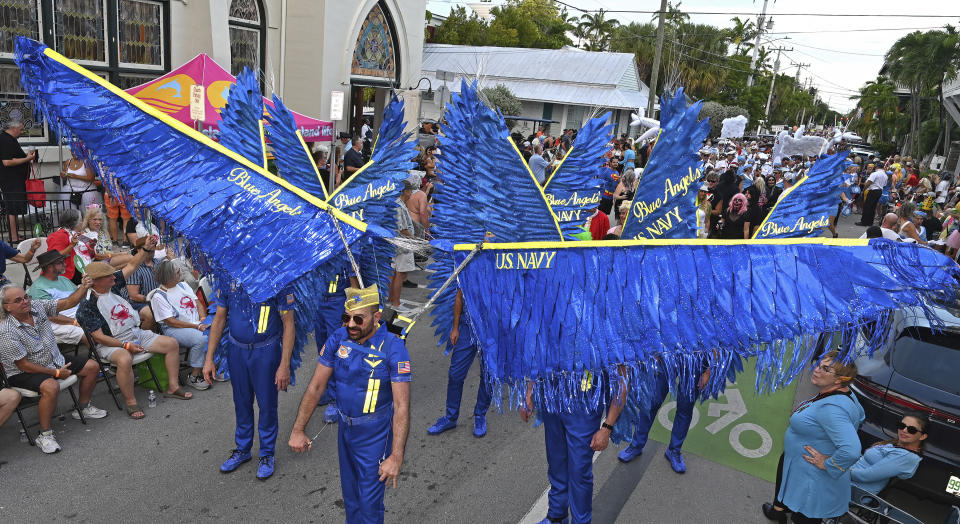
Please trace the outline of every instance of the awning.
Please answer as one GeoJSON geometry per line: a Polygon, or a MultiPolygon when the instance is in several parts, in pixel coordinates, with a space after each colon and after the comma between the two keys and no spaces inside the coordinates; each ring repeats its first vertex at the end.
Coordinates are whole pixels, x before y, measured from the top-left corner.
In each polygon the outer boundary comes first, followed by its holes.
{"type": "MultiPolygon", "coordinates": [[[[217,139],[219,132],[218,126],[220,109],[226,104],[230,87],[235,84],[236,78],[207,55],[202,53],[193,59],[167,74],[150,82],[125,90],[129,93],[161,111],[188,125],[195,126],[195,121],[191,119],[190,100],[192,86],[201,84],[204,88],[205,119],[200,123],[200,130],[212,138],[217,139]]],[[[323,121],[293,112],[296,124],[305,142],[332,141],[333,122],[323,121]]],[[[272,107],[273,103],[264,96],[264,104],[272,107]]]]}

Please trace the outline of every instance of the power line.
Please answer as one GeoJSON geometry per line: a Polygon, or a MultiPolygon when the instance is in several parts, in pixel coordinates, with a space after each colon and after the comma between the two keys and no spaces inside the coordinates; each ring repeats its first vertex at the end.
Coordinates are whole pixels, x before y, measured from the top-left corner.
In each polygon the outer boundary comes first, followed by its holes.
{"type": "MultiPolygon", "coordinates": [[[[825,17],[866,17],[899,18],[960,18],[960,14],[952,15],[936,15],[877,13],[774,13],[770,16],[802,16],[825,17]]],[[[555,0],[556,3],[584,13],[622,13],[645,14],[660,14],[660,10],[618,10],[596,9],[585,9],[563,2],[559,0],[555,0]]],[[[691,15],[756,15],[756,12],[750,11],[683,11],[682,14],[691,15]]]]}
{"type": "Polygon", "coordinates": [[[813,46],[805,44],[798,43],[792,40],[791,39],[791,44],[796,45],[807,48],[823,51],[844,54],[863,56],[883,57],[886,55],[884,54],[868,53],[838,50],[813,46]]]}

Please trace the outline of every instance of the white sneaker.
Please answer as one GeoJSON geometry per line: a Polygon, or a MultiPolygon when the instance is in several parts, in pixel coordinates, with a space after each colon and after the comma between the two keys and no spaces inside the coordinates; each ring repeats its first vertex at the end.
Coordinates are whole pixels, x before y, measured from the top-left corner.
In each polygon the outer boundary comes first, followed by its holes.
{"type": "Polygon", "coordinates": [[[41,432],[35,441],[35,443],[43,453],[48,454],[56,453],[62,449],[61,447],[55,438],[51,429],[44,432],[41,432]]]}
{"type": "Polygon", "coordinates": [[[221,373],[218,373],[214,375],[214,381],[219,382],[225,382],[229,380],[229,378],[227,378],[225,374],[221,373]]]}
{"type": "MultiPolygon", "coordinates": [[[[83,408],[82,411],[84,418],[96,419],[100,419],[105,417],[108,415],[107,411],[95,407],[92,403],[88,403],[87,407],[83,408]]],[[[71,414],[75,420],[81,420],[80,414],[77,410],[73,410],[71,414]]]]}
{"type": "Polygon", "coordinates": [[[210,388],[210,384],[200,375],[191,375],[188,380],[189,385],[194,388],[201,391],[206,390],[210,388]]]}

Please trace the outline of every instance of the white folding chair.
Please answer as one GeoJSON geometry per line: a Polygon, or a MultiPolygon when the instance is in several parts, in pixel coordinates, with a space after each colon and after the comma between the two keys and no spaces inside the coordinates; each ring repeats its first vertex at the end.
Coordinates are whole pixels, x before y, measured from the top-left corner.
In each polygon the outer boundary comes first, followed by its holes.
{"type": "MultiPolygon", "coordinates": [[[[32,390],[11,386],[7,383],[10,388],[19,393],[24,400],[33,400],[33,403],[29,405],[24,405],[22,401],[16,408],[17,415],[24,432],[27,432],[28,427],[25,423],[22,411],[23,409],[37,405],[39,401],[40,394],[32,390]]],[[[81,422],[86,425],[86,420],[80,407],[75,393],[72,386],[78,382],[77,375],[72,375],[64,379],[58,379],[60,391],[67,390],[70,394],[73,404],[75,410],[79,413],[81,422]]],[[[29,438],[30,445],[35,445],[34,440],[29,438]]]]}
{"type": "MultiPolygon", "coordinates": [[[[40,237],[41,244],[35,253],[32,259],[22,264],[24,269],[25,274],[23,287],[26,288],[34,282],[40,275],[41,271],[38,265],[37,256],[47,251],[46,237],[40,237]]],[[[32,238],[21,241],[17,246],[19,253],[27,253],[35,239],[32,238]]]]}

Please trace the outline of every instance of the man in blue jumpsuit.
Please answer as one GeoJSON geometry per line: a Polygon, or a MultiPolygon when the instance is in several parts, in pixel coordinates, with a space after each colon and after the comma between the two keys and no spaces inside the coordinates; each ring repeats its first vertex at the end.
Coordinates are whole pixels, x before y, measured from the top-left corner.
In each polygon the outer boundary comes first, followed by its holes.
{"type": "MultiPolygon", "coordinates": [[[[701,375],[695,391],[680,391],[678,386],[676,398],[676,406],[672,428],[670,444],[664,454],[665,458],[669,461],[672,469],[677,473],[685,473],[686,467],[681,450],[692,420],[692,414],[699,389],[703,389],[710,377],[710,371],[708,367],[701,375]]],[[[651,392],[651,403],[647,406],[640,406],[637,424],[631,443],[618,454],[618,459],[623,462],[629,462],[641,454],[647,441],[649,432],[660,408],[669,390],[667,374],[659,368],[655,373],[655,385],[651,392]]]]}
{"type": "MultiPolygon", "coordinates": [[[[450,343],[453,347],[448,377],[446,409],[445,415],[439,418],[435,424],[428,428],[428,434],[435,435],[456,427],[463,391],[464,382],[478,351],[474,334],[464,311],[462,291],[458,290],[456,296],[454,306],[454,318],[450,336],[450,343]]],[[[474,436],[479,438],[485,436],[487,429],[486,416],[490,403],[490,395],[484,383],[481,369],[481,377],[474,414],[474,436]]]]}
{"type": "MultiPolygon", "coordinates": [[[[586,412],[581,411],[550,413],[545,409],[540,409],[540,416],[543,422],[550,488],[548,495],[548,516],[538,524],[566,523],[569,509],[571,524],[586,524],[592,520],[593,472],[593,453],[607,448],[613,427],[623,408],[627,386],[624,378],[620,376],[621,384],[619,397],[609,403],[605,420],[602,403],[597,409],[586,412]]],[[[607,381],[588,374],[581,382],[581,389],[585,398],[593,387],[607,387],[607,381]]],[[[526,396],[526,408],[521,412],[522,420],[527,421],[534,410],[533,395],[533,382],[529,382],[526,396]]]]}
{"type": "Polygon", "coordinates": [[[333,333],[321,348],[315,372],[300,404],[296,421],[291,432],[289,446],[296,452],[307,452],[312,444],[304,431],[319,400],[333,377],[340,418],[338,430],[338,450],[342,492],[348,524],[384,522],[384,498],[386,483],[391,481],[395,489],[401,465],[409,429],[411,365],[409,355],[403,342],[380,323],[378,286],[374,285],[363,289],[347,288],[343,319],[344,326],[333,333]]]}
{"type": "Polygon", "coordinates": [[[222,336],[225,325],[229,326],[227,359],[234,399],[236,418],[235,448],[220,468],[223,473],[230,473],[252,458],[254,413],[253,408],[254,398],[259,406],[259,420],[258,424],[260,443],[257,479],[266,480],[273,474],[275,445],[278,432],[278,391],[287,389],[290,382],[290,365],[295,336],[293,307],[295,299],[291,291],[285,291],[263,303],[252,303],[245,291],[232,284],[218,287],[218,304],[211,326],[203,373],[207,382],[212,384],[216,370],[214,363],[214,354],[222,336]]]}
{"type": "MultiPolygon", "coordinates": [[[[316,322],[315,339],[318,351],[329,336],[343,325],[341,318],[346,297],[344,290],[349,287],[359,287],[358,281],[349,267],[345,266],[332,276],[318,303],[319,317],[316,322]]],[[[324,421],[328,423],[336,423],[339,418],[336,405],[335,389],[331,383],[317,405],[327,405],[324,415],[324,421]]]]}

